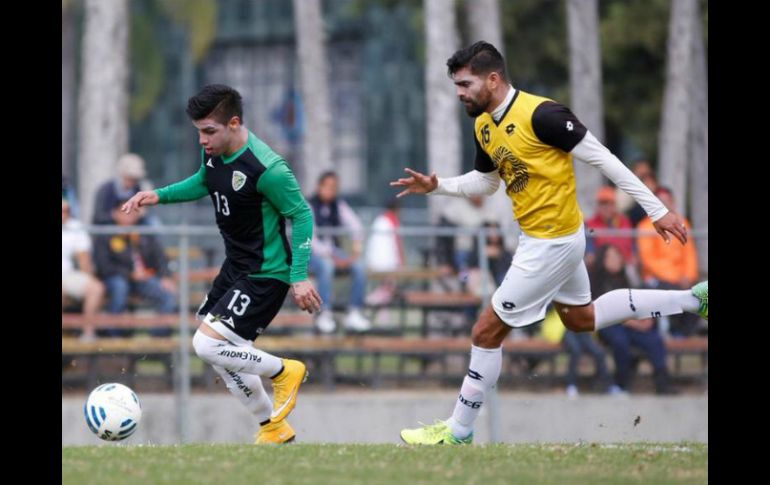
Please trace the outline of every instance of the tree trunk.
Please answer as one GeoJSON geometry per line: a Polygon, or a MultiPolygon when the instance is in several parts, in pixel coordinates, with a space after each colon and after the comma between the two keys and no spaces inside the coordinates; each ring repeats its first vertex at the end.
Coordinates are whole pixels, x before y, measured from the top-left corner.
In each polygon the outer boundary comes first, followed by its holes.
{"type": "MultiPolygon", "coordinates": [[[[481,40],[487,41],[496,47],[505,58],[504,41],[500,13],[499,0],[464,0],[465,14],[469,29],[469,45],[481,40]]],[[[507,247],[515,250],[515,245],[518,239],[517,226],[512,210],[511,200],[505,191],[503,183],[500,187],[485,203],[485,208],[489,208],[491,215],[500,222],[505,236],[506,243],[513,240],[507,247]]],[[[508,72],[509,78],[512,73],[508,72]]]]}
{"type": "Polygon", "coordinates": [[[328,78],[328,59],[326,53],[321,6],[320,0],[293,0],[297,52],[305,123],[302,150],[301,170],[296,171],[306,194],[312,192],[321,173],[334,168],[332,157],[332,116],[328,78]]]}
{"type": "MultiPolygon", "coordinates": [[[[708,83],[707,64],[701,20],[700,9],[696,6],[693,15],[693,67],[691,87],[691,119],[690,142],[689,187],[689,200],[691,220],[694,230],[708,232],[708,83]]],[[[699,269],[702,274],[708,274],[708,237],[704,235],[695,239],[698,251],[699,269]]]]}
{"type": "MultiPolygon", "coordinates": [[[[598,0],[568,0],[567,4],[570,63],[571,108],[580,121],[593,133],[599,141],[604,141],[602,79],[600,41],[598,26],[598,0]]],[[[593,212],[595,195],[602,182],[602,174],[591,166],[578,160],[574,160],[578,200],[581,208],[589,213],[593,212]]]]}
{"type": "Polygon", "coordinates": [[[128,35],[130,22],[127,0],[85,0],[85,25],[82,46],[82,71],[79,101],[79,191],[82,214],[80,219],[89,223],[92,214],[95,192],[99,184],[114,176],[118,158],[128,150],[128,86],[127,82],[128,66],[128,35]]]}
{"type": "Polygon", "coordinates": [[[73,154],[73,138],[74,133],[73,126],[76,94],[75,85],[75,34],[73,6],[62,6],[62,89],[61,93],[62,101],[62,133],[62,150],[61,154],[62,168],[62,174],[70,175],[71,163],[71,158],[73,154]]]}
{"type": "MultiPolygon", "coordinates": [[[[461,142],[460,123],[458,115],[459,103],[453,83],[447,76],[446,60],[458,49],[459,43],[456,24],[456,18],[453,0],[424,0],[424,12],[426,36],[426,108],[428,173],[436,172],[441,177],[459,176],[461,168],[461,142]]],[[[440,205],[446,202],[437,197],[428,197],[430,220],[436,223],[440,205]]]]}
{"type": "Polygon", "coordinates": [[[688,160],[687,152],[690,110],[690,90],[693,45],[692,41],[694,24],[692,21],[697,0],[672,0],[667,51],[666,82],[662,110],[662,119],[659,138],[659,183],[669,187],[673,192],[679,213],[683,211],[687,195],[686,179],[688,160]]]}
{"type": "Polygon", "coordinates": [[[502,30],[502,24],[500,15],[499,0],[464,0],[464,9],[470,32],[469,45],[481,40],[488,42],[495,46],[504,57],[504,42],[502,30]]]}

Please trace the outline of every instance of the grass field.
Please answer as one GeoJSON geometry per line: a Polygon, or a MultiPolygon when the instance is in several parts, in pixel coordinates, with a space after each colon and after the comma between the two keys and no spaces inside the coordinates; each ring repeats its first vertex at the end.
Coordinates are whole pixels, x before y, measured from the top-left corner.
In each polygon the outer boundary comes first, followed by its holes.
{"type": "Polygon", "coordinates": [[[250,484],[298,484],[311,483],[330,484],[353,483],[408,485],[415,483],[471,483],[488,485],[494,483],[551,483],[559,485],[577,483],[708,483],[708,445],[691,443],[667,444],[646,443],[609,445],[608,444],[562,444],[491,445],[462,447],[416,447],[385,445],[337,445],[295,444],[284,446],[217,445],[199,444],[172,446],[118,446],[62,447],[62,484],[108,484],[201,483],[221,485],[250,484]]]}

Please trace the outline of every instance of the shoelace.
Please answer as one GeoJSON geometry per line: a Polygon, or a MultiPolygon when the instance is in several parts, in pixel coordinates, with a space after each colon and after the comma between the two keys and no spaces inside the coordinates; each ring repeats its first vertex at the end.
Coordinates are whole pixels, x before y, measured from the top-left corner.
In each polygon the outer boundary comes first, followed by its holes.
{"type": "Polygon", "coordinates": [[[426,434],[433,438],[440,435],[445,429],[446,425],[442,420],[436,419],[434,424],[430,425],[417,421],[423,427],[426,434]]]}

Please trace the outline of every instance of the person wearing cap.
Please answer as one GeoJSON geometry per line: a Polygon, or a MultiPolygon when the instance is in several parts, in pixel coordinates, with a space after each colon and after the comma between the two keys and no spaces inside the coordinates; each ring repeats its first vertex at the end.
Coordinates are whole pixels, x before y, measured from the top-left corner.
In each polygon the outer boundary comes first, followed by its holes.
{"type": "Polygon", "coordinates": [[[147,190],[151,188],[150,184],[145,180],[146,176],[145,162],[138,154],[128,153],[118,159],[117,170],[117,176],[103,183],[97,191],[95,201],[92,223],[108,225],[113,223],[112,211],[118,201],[127,200],[142,190],[147,190]]]}
{"type": "MultiPolygon", "coordinates": [[[[597,205],[595,215],[586,221],[586,226],[589,230],[588,237],[592,244],[586,245],[596,249],[608,244],[613,244],[621,251],[626,265],[636,265],[633,243],[633,239],[630,235],[626,236],[595,235],[594,230],[611,229],[631,229],[632,225],[627,216],[618,211],[615,187],[603,186],[597,191],[596,200],[597,205]]],[[[587,262],[590,267],[594,251],[587,248],[587,262]]]]}

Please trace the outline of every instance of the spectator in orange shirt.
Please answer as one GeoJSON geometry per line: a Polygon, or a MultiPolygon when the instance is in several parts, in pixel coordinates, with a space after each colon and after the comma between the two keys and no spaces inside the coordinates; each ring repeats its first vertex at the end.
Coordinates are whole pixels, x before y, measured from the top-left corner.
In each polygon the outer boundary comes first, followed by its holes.
{"type": "MultiPolygon", "coordinates": [[[[647,288],[660,289],[681,289],[690,288],[697,280],[698,276],[697,255],[694,239],[688,239],[687,244],[667,244],[656,234],[651,220],[647,217],[640,222],[637,228],[641,233],[637,239],[637,244],[641,266],[641,271],[644,284],[647,288]]],[[[694,316],[682,318],[670,318],[671,322],[670,333],[675,336],[685,336],[694,334],[698,324],[698,317],[694,316]]],[[[660,186],[654,192],[669,210],[673,210],[676,205],[672,191],[668,187],[660,186]]],[[[692,231],[690,221],[683,217],[688,233],[692,231]]]]}

